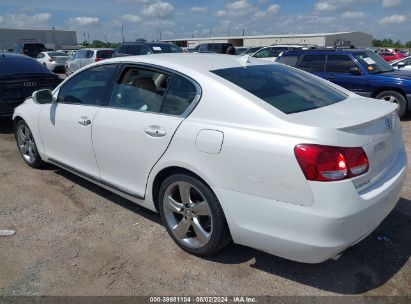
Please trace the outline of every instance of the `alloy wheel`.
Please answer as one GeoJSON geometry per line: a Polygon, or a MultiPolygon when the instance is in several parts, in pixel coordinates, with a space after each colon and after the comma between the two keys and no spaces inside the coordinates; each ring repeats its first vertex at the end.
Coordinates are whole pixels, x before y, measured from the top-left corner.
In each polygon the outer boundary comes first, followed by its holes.
{"type": "Polygon", "coordinates": [[[389,102],[397,104],[399,104],[399,100],[394,96],[384,96],[382,99],[389,102]]]}
{"type": "Polygon", "coordinates": [[[211,238],[213,231],[213,220],[211,210],[209,204],[202,193],[198,189],[188,182],[179,181],[173,183],[168,186],[165,192],[163,204],[166,223],[177,240],[184,245],[194,249],[207,245],[211,238]]]}
{"type": "Polygon", "coordinates": [[[37,153],[33,136],[30,130],[26,125],[23,124],[18,127],[17,134],[18,147],[24,159],[30,164],[34,163],[37,157],[37,153]]]}

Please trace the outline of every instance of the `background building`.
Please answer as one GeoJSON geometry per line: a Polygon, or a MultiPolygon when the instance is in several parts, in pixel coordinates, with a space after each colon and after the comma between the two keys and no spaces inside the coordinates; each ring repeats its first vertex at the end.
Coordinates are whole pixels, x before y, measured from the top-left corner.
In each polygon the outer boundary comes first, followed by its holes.
{"type": "Polygon", "coordinates": [[[0,49],[3,50],[12,49],[16,43],[20,40],[25,39],[34,39],[43,44],[48,48],[53,49],[72,49],[77,48],[77,39],[75,31],[60,30],[52,29],[48,30],[20,29],[16,29],[0,28],[0,49]]]}
{"type": "Polygon", "coordinates": [[[210,43],[214,42],[223,43],[231,43],[235,46],[243,46],[247,47],[256,46],[266,46],[276,44],[309,44],[321,46],[328,46],[332,47],[340,44],[347,45],[353,45],[360,48],[372,46],[373,37],[368,34],[360,32],[338,32],[336,33],[325,33],[303,34],[273,35],[247,36],[218,37],[200,38],[187,38],[163,40],[167,42],[171,42],[182,47],[187,47],[191,48],[203,43],[210,43]]]}

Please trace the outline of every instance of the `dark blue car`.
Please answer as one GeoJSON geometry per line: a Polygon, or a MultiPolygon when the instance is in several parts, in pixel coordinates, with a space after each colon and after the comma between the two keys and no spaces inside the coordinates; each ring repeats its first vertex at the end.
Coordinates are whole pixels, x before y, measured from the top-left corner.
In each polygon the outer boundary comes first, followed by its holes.
{"type": "Polygon", "coordinates": [[[288,51],[277,57],[277,61],[309,72],[326,79],[362,96],[386,100],[398,104],[398,113],[401,118],[407,111],[411,110],[411,71],[406,71],[396,70],[377,54],[371,51],[356,49],[314,49],[308,50],[288,51]]]}

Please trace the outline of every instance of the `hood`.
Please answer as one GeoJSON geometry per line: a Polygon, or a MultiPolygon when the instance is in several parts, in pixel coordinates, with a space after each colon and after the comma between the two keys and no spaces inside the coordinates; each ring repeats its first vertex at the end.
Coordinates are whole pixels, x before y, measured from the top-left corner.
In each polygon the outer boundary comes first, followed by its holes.
{"type": "Polygon", "coordinates": [[[411,81],[411,71],[403,70],[399,70],[395,69],[395,70],[388,72],[383,73],[375,75],[373,76],[378,76],[394,78],[399,78],[411,81]]]}

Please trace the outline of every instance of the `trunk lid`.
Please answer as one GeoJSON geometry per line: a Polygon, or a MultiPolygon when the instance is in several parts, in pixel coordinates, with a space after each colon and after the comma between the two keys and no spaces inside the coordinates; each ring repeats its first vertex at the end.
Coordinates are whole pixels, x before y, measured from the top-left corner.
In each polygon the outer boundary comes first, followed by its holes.
{"type": "Polygon", "coordinates": [[[335,130],[335,137],[338,141],[339,146],[346,147],[361,146],[364,150],[368,158],[369,164],[369,169],[367,173],[353,179],[354,186],[360,191],[364,190],[374,184],[392,168],[403,149],[403,145],[400,122],[396,112],[396,105],[383,101],[358,97],[351,97],[343,101],[326,107],[309,111],[287,115],[292,122],[313,127],[318,127],[330,130],[335,130]]]}

